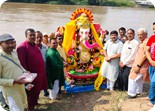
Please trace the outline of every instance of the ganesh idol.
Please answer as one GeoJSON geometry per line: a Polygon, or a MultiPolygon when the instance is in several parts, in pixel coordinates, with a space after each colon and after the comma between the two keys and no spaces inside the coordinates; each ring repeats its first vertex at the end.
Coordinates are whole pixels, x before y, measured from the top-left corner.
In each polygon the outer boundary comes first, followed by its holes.
{"type": "Polygon", "coordinates": [[[79,8],[81,9],[77,9],[72,15],[71,20],[70,22],[66,24],[65,29],[64,37],[63,46],[67,54],[67,63],[68,61],[67,73],[70,78],[75,80],[75,84],[89,84],[93,83],[98,74],[100,67],[101,63],[103,62],[103,58],[104,58],[102,54],[103,52],[103,47],[102,42],[101,42],[97,33],[97,29],[96,24],[93,24],[93,17],[92,13],[88,10],[84,8],[79,8]]]}

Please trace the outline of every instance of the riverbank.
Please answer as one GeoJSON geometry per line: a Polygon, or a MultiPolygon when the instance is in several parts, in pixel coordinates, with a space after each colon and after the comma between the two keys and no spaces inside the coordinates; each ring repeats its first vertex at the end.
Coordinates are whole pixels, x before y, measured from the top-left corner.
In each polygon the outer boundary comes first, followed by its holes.
{"type": "Polygon", "coordinates": [[[94,91],[88,92],[79,93],[71,94],[63,92],[62,95],[62,99],[60,100],[51,100],[47,97],[44,97],[41,93],[39,101],[40,105],[41,106],[36,107],[35,111],[128,111],[126,110],[133,111],[147,111],[152,108],[148,106],[149,100],[145,99],[143,99],[147,97],[147,95],[149,87],[149,83],[145,83],[144,86],[144,90],[143,94],[135,99],[129,99],[127,98],[127,94],[126,92],[118,91],[111,92],[107,90],[94,91]]]}

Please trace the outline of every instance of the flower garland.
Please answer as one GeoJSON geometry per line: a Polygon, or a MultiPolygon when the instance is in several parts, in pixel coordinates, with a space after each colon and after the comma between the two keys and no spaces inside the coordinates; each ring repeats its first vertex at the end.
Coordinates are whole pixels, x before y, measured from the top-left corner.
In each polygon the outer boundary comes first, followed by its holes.
{"type": "MultiPolygon", "coordinates": [[[[89,68],[89,67],[93,61],[94,56],[93,55],[93,49],[90,49],[89,52],[91,56],[90,60],[86,63],[82,63],[80,60],[80,51],[79,47],[80,43],[78,33],[78,31],[76,31],[76,41],[75,39],[76,43],[76,47],[75,50],[76,54],[75,61],[76,59],[78,69],[81,69],[87,72],[88,72],[89,68]]],[[[89,43],[92,44],[92,42],[93,36],[89,36],[89,43]]]]}

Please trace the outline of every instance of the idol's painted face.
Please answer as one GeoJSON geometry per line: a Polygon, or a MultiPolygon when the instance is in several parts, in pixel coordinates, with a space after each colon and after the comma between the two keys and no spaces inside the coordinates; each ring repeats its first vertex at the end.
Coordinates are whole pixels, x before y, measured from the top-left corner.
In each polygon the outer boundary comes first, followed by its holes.
{"type": "Polygon", "coordinates": [[[81,28],[80,28],[79,32],[80,40],[84,40],[82,39],[87,40],[89,39],[90,28],[85,28],[87,29],[81,28]]]}

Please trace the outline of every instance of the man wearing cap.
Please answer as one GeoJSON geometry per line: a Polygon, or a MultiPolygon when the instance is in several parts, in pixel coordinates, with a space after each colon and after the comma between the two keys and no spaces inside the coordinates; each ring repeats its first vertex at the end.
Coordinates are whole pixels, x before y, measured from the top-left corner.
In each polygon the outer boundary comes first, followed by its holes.
{"type": "Polygon", "coordinates": [[[21,64],[24,68],[32,73],[37,73],[37,77],[35,79],[31,84],[35,85],[34,86],[31,90],[26,90],[27,95],[28,99],[28,107],[29,111],[35,110],[34,109],[34,108],[38,103],[39,95],[41,90],[47,89],[47,85],[45,81],[47,81],[45,71],[45,66],[41,52],[37,45],[35,43],[35,30],[31,28],[28,29],[27,28],[25,32],[26,40],[17,47],[17,51],[19,59],[21,64]]]}
{"type": "Polygon", "coordinates": [[[25,84],[27,83],[24,78],[25,77],[21,77],[21,76],[25,70],[20,64],[19,60],[15,51],[13,51],[14,47],[14,39],[11,35],[7,34],[2,34],[4,35],[0,35],[0,44],[1,48],[0,53],[0,86],[2,86],[2,89],[4,96],[6,99],[8,103],[10,111],[24,111],[27,106],[27,98],[24,85],[25,84]]]}

